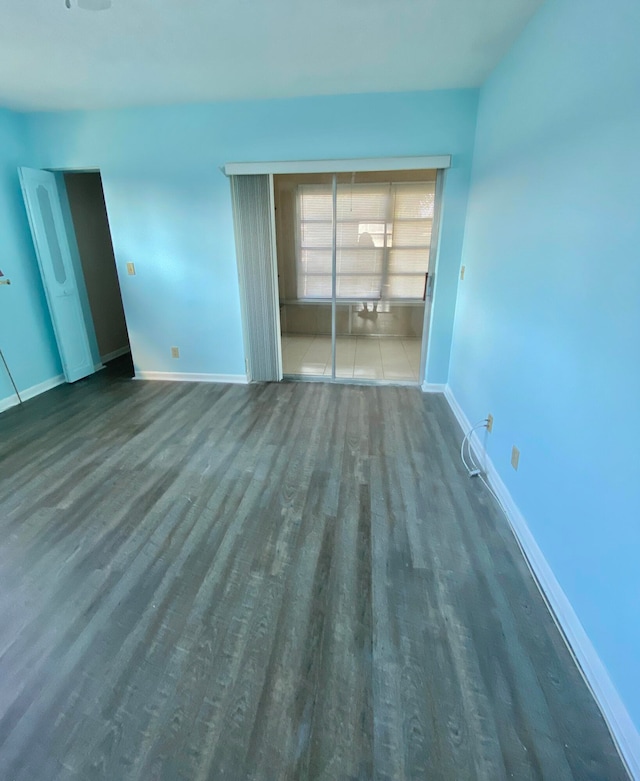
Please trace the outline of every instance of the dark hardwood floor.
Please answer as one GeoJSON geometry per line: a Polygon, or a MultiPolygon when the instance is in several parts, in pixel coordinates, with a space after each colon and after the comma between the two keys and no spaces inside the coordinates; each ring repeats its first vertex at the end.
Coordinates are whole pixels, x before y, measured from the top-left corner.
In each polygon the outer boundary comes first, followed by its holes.
{"type": "Polygon", "coordinates": [[[122,363],[90,379],[58,388],[0,416],[0,778],[4,781],[90,780],[319,779],[487,779],[611,781],[627,778],[604,722],[540,596],[506,523],[480,484],[465,477],[458,460],[459,432],[444,399],[408,388],[299,384],[245,386],[133,382],[122,363]]]}

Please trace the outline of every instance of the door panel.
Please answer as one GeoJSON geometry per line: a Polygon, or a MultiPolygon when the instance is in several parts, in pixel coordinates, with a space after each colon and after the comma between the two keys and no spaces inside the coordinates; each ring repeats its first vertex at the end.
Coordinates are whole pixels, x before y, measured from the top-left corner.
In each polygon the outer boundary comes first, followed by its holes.
{"type": "Polygon", "coordinates": [[[51,172],[25,168],[19,168],[20,179],[46,296],[66,380],[72,382],[93,373],[95,369],[72,261],[71,252],[64,222],[55,176],[51,172]]]}

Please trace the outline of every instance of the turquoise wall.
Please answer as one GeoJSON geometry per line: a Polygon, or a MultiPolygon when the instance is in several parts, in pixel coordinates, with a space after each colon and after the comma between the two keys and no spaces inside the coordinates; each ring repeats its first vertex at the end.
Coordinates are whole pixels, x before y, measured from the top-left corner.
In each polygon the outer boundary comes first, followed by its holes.
{"type": "Polygon", "coordinates": [[[457,307],[449,384],[465,412],[474,421],[491,412],[495,417],[494,433],[489,436],[489,452],[635,720],[640,727],[640,567],[640,479],[638,475],[638,436],[640,432],[640,45],[640,4],[635,0],[551,0],[545,4],[481,91],[473,172],[463,255],[466,272],[457,307]],[[522,450],[518,473],[508,465],[513,444],[522,450]]]}
{"type": "Polygon", "coordinates": [[[81,113],[27,115],[32,148],[37,152],[37,167],[60,169],[100,169],[102,178],[135,363],[138,370],[226,374],[245,374],[229,182],[220,170],[225,162],[453,154],[453,166],[446,177],[444,218],[437,283],[428,378],[431,382],[446,382],[477,107],[477,90],[326,97],[81,113]],[[126,276],[126,262],[135,262],[137,276],[126,276]],[[169,357],[172,345],[181,347],[179,362],[169,357]]]}
{"type": "MultiPolygon", "coordinates": [[[[0,269],[11,282],[11,286],[0,286],[0,346],[20,390],[24,390],[59,375],[62,371],[47,309],[19,184],[17,166],[30,162],[31,154],[26,141],[26,123],[23,117],[0,109],[0,269]]],[[[0,366],[0,405],[14,393],[3,367],[0,366]]]]}

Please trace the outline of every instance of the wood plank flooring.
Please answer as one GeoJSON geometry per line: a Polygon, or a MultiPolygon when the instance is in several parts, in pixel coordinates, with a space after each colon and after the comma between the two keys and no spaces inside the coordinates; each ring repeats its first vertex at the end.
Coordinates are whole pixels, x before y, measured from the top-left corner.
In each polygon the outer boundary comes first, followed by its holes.
{"type": "Polygon", "coordinates": [[[7,781],[90,780],[139,781],[401,779],[607,781],[627,778],[602,718],[551,619],[505,522],[479,483],[466,479],[457,459],[459,432],[443,398],[410,389],[292,383],[242,386],[132,382],[113,369],[72,386],[61,387],[0,416],[0,778],[7,781]]]}

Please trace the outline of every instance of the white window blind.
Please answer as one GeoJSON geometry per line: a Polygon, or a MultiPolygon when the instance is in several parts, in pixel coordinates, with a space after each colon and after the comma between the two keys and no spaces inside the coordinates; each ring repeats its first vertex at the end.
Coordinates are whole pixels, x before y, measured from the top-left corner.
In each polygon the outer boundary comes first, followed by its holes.
{"type": "MultiPolygon", "coordinates": [[[[435,196],[435,182],[412,183],[337,185],[336,243],[337,298],[361,300],[422,300],[429,263],[435,196]]],[[[332,236],[333,210],[331,185],[300,185],[297,192],[298,236],[296,260],[297,294],[299,299],[330,299],[332,295],[332,236]]]]}

